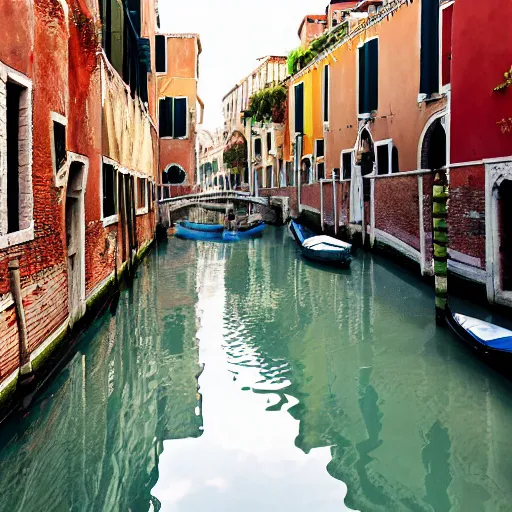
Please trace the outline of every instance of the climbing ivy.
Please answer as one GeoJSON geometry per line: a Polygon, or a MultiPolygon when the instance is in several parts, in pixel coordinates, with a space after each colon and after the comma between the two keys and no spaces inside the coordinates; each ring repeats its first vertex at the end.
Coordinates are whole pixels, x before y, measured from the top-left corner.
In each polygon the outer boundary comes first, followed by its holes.
{"type": "Polygon", "coordinates": [[[224,151],[223,158],[224,163],[230,170],[232,174],[240,174],[244,168],[246,163],[247,155],[246,146],[244,142],[236,142],[229,147],[224,151]]]}
{"type": "Polygon", "coordinates": [[[291,51],[287,59],[288,74],[293,75],[312,62],[322,53],[343,39],[348,33],[348,24],[344,23],[330,33],[322,35],[316,38],[305,48],[298,48],[291,51]]]}

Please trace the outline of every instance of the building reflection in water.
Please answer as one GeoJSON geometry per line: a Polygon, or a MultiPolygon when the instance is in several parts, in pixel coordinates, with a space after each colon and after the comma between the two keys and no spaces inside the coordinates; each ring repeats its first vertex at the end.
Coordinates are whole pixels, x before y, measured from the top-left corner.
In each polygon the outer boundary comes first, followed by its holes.
{"type": "Polygon", "coordinates": [[[202,434],[201,402],[196,379],[199,372],[195,319],[195,247],[182,245],[153,253],[138,272],[133,289],[122,293],[115,317],[107,315],[96,322],[80,343],[78,352],[58,377],[25,416],[10,422],[0,433],[3,447],[0,453],[0,510],[89,510],[96,511],[119,510],[146,511],[151,508],[158,511],[160,504],[150,491],[159,478],[158,465],[164,439],[196,438],[202,434]],[[160,284],[167,281],[179,283],[179,293],[169,296],[160,284]]]}
{"type": "Polygon", "coordinates": [[[477,360],[446,331],[435,327],[432,290],[404,271],[368,254],[358,253],[350,270],[334,270],[304,262],[284,229],[269,229],[261,239],[231,245],[173,240],[151,255],[139,272],[132,291],[123,292],[116,315],[98,319],[79,346],[78,353],[25,416],[12,421],[0,431],[0,510],[188,510],[259,511],[263,509],[305,511],[357,510],[430,511],[509,511],[512,500],[512,446],[509,434],[512,417],[512,386],[477,360]]]}

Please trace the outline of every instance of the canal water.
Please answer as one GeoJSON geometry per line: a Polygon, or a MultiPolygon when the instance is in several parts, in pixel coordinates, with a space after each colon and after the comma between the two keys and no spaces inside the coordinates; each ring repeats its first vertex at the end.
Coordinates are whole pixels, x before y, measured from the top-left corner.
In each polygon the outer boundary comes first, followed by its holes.
{"type": "Polygon", "coordinates": [[[432,289],[388,261],[360,252],[349,270],[332,270],[304,262],[285,228],[269,228],[261,239],[230,245],[173,239],[157,248],[140,267],[132,289],[122,293],[116,314],[99,317],[80,341],[76,355],[25,411],[0,428],[0,511],[346,511],[510,511],[512,506],[512,385],[480,362],[448,332],[435,326],[432,289]]]}

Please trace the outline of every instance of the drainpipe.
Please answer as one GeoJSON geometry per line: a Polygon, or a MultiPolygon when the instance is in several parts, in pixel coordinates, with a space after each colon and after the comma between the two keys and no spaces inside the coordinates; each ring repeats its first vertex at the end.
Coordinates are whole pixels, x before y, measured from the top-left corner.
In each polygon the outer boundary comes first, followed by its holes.
{"type": "Polygon", "coordinates": [[[10,284],[11,292],[15,306],[19,341],[19,365],[21,377],[32,373],[32,369],[28,346],[28,337],[27,333],[25,313],[22,299],[19,263],[19,259],[9,260],[8,267],[10,278],[10,284]]]}
{"type": "Polygon", "coordinates": [[[448,223],[447,225],[449,191],[446,170],[442,169],[435,172],[433,187],[433,239],[434,261],[436,322],[442,325],[445,321],[445,312],[447,305],[447,281],[448,259],[448,223]]]}

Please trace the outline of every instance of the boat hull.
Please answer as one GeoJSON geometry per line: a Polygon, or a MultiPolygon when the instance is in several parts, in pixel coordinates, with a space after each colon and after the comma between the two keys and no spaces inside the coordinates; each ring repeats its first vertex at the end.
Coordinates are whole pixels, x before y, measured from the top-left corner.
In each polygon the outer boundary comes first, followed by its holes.
{"type": "Polygon", "coordinates": [[[225,227],[221,224],[208,224],[198,223],[187,221],[183,221],[179,224],[186,228],[198,231],[211,232],[222,232],[225,227]]]}
{"type": "MultiPolygon", "coordinates": [[[[512,370],[512,353],[508,350],[501,350],[484,343],[465,329],[457,319],[457,315],[452,313],[451,309],[447,307],[446,314],[446,321],[448,325],[457,336],[461,340],[467,345],[480,357],[488,363],[497,368],[510,374],[512,370]]],[[[481,323],[489,325],[485,322],[481,323]]],[[[468,317],[470,320],[475,320],[468,317]]]]}
{"type": "MultiPolygon", "coordinates": [[[[301,250],[303,256],[309,260],[337,266],[346,267],[350,265],[352,258],[351,245],[346,243],[344,247],[337,248],[332,247],[328,250],[324,247],[329,244],[321,243],[316,247],[307,247],[307,241],[316,238],[326,239],[330,237],[318,237],[308,229],[292,220],[290,224],[290,230],[301,250]]],[[[342,244],[342,242],[332,239],[333,243],[342,244]]]]}
{"type": "Polygon", "coordinates": [[[251,228],[245,230],[231,231],[225,230],[222,235],[223,241],[233,242],[254,237],[257,236],[263,232],[266,226],[263,222],[251,228]]]}
{"type": "Polygon", "coordinates": [[[176,236],[180,238],[194,240],[222,240],[222,231],[203,231],[192,229],[186,227],[179,222],[176,226],[176,236]]]}

